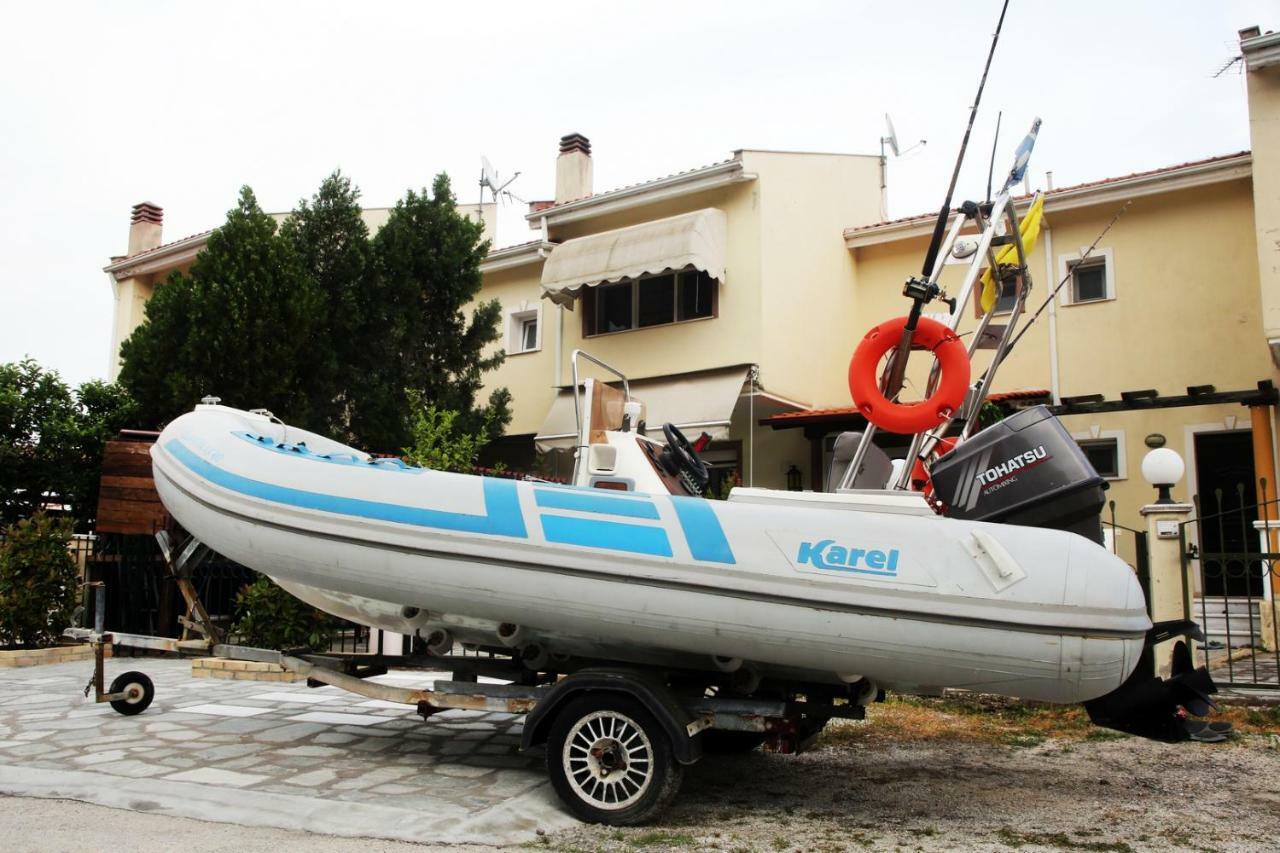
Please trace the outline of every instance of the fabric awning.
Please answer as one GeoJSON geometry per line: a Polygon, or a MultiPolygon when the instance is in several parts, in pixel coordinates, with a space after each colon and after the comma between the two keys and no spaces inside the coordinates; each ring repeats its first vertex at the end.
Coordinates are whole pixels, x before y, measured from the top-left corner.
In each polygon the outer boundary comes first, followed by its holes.
{"type": "MultiPolygon", "coordinates": [[[[685,374],[630,381],[631,397],[645,404],[648,434],[658,436],[664,423],[673,423],[693,441],[701,432],[709,432],[714,439],[728,438],[732,414],[746,383],[749,369],[746,365],[685,374]]],[[[538,451],[543,452],[558,448],[573,448],[577,435],[577,426],[573,388],[561,389],[551,406],[545,420],[535,439],[538,451]]]]}
{"type": "Polygon", "coordinates": [[[555,247],[543,266],[542,277],[543,295],[559,304],[570,305],[584,287],[691,266],[724,283],[725,272],[726,217],[722,210],[707,208],[689,213],[569,240],[555,247]]]}

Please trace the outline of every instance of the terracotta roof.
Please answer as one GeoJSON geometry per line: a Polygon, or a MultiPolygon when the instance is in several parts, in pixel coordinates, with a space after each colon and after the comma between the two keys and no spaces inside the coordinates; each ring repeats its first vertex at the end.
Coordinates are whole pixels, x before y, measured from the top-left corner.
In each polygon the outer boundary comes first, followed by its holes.
{"type": "MultiPolygon", "coordinates": [[[[861,415],[855,406],[845,406],[780,413],[762,420],[762,424],[808,420],[816,421],[841,419],[861,415]]],[[[1027,389],[992,393],[987,396],[986,401],[994,403],[1037,400],[1047,400],[1051,395],[1050,390],[1036,389],[1027,389]]]]}
{"type": "Polygon", "coordinates": [[[720,161],[631,184],[618,187],[602,192],[551,204],[537,211],[541,212],[551,210],[588,199],[596,199],[642,187],[648,185],[722,166],[734,162],[739,159],[734,157],[720,161]]]}
{"type": "MultiPolygon", "coordinates": [[[[1153,176],[1234,159],[1250,154],[1249,150],[1172,165],[1057,188],[1044,192],[1047,199],[1060,194],[1141,178],[1153,176]]],[[[845,235],[877,229],[890,225],[929,221],[936,218],[936,211],[845,229],[845,235]]],[[[1027,195],[1015,197],[1015,201],[1025,201],[1033,196],[1027,195]]],[[[952,208],[951,213],[957,213],[959,208],[952,208]]]]}
{"type": "Polygon", "coordinates": [[[539,238],[519,243],[503,246],[496,248],[491,248],[489,252],[490,255],[497,253],[506,252],[541,244],[543,241],[539,238]]]}
{"type": "Polygon", "coordinates": [[[125,256],[118,259],[120,260],[133,260],[174,246],[197,238],[206,237],[214,232],[215,228],[204,231],[162,244],[153,248],[139,252],[133,255],[125,256]]]}

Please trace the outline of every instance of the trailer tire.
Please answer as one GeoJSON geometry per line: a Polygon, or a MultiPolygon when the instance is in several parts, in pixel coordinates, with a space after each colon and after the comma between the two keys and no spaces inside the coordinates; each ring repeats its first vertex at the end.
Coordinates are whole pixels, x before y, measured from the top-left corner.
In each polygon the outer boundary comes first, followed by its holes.
{"type": "Polygon", "coordinates": [[[146,710],[154,699],[155,691],[153,683],[149,677],[142,672],[130,671],[117,676],[110,685],[109,693],[130,692],[126,698],[112,700],[110,704],[114,710],[121,714],[130,716],[139,714],[146,710]]]}
{"type": "Polygon", "coordinates": [[[586,822],[622,826],[641,824],[658,814],[676,796],[683,778],[683,767],[675,760],[669,738],[657,719],[632,697],[612,692],[590,692],[567,703],[556,716],[550,729],[546,747],[547,770],[554,790],[575,817],[586,822]]]}

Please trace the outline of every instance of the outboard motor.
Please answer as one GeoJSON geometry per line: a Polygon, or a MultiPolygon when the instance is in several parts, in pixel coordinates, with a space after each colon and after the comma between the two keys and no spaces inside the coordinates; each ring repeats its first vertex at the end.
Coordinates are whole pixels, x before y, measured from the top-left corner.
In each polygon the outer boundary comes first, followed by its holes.
{"type": "Polygon", "coordinates": [[[944,503],[947,517],[1067,530],[1102,544],[1101,511],[1105,501],[1106,484],[1059,420],[1043,405],[1022,410],[978,433],[935,461],[929,472],[936,496],[944,503]]]}
{"type": "Polygon", "coordinates": [[[1211,723],[1190,718],[1207,716],[1216,707],[1210,697],[1218,691],[1206,667],[1194,667],[1189,647],[1183,639],[1173,645],[1169,679],[1156,676],[1152,652],[1156,645],[1181,636],[1204,643],[1203,631],[1193,622],[1184,620],[1155,623],[1148,634],[1146,647],[1138,666],[1126,681],[1113,692],[1084,703],[1093,724],[1142,737],[1168,742],[1176,742],[1189,739],[1204,742],[1226,741],[1233,734],[1231,724],[1224,721],[1211,723]]]}

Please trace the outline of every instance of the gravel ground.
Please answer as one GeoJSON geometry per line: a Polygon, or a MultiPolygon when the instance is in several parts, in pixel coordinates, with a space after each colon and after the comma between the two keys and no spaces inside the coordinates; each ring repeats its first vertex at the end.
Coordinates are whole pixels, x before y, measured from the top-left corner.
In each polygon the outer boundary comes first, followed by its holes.
{"type": "Polygon", "coordinates": [[[558,850],[690,849],[735,851],[920,850],[994,850],[1187,851],[1280,849],[1280,735],[1248,733],[1225,745],[1161,744],[1095,729],[1070,730],[1063,736],[1043,736],[1035,730],[1004,732],[994,739],[954,737],[950,731],[915,739],[876,735],[873,722],[834,724],[818,749],[795,757],[760,753],[707,760],[691,769],[676,804],[655,826],[623,830],[587,826],[543,837],[543,847],[558,850]]]}
{"type": "MultiPolygon", "coordinates": [[[[1245,732],[1227,745],[1159,744],[1092,728],[1078,710],[1037,710],[1015,705],[898,700],[871,708],[868,723],[833,723],[814,750],[795,757],[756,752],[732,757],[710,757],[690,770],[675,805],[654,825],[630,829],[584,826],[539,835],[523,848],[548,851],[609,850],[833,851],[838,850],[1219,851],[1280,849],[1280,711],[1231,709],[1231,719],[1245,732]]],[[[69,801],[0,797],[0,848],[18,851],[173,851],[358,851],[362,853],[443,849],[458,853],[500,848],[431,846],[363,839],[345,839],[111,809],[69,801]]]]}

